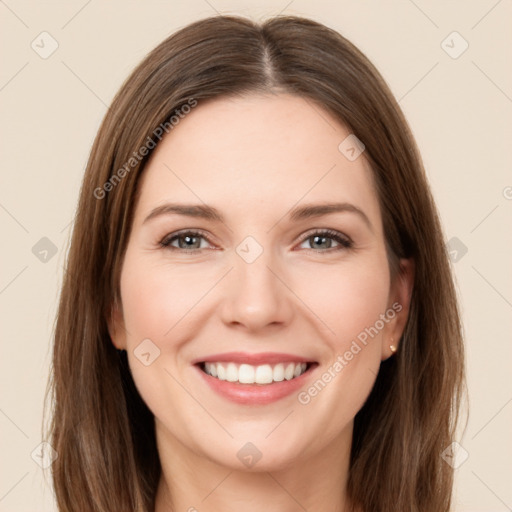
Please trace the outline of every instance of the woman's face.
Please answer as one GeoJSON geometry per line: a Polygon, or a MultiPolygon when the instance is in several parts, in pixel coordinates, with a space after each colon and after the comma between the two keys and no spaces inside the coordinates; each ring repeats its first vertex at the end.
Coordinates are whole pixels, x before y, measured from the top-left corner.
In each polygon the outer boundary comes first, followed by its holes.
{"type": "Polygon", "coordinates": [[[349,131],[320,107],[298,97],[282,94],[200,102],[157,146],[145,170],[121,274],[121,305],[109,327],[115,347],[126,349],[135,385],[155,417],[159,448],[176,450],[232,468],[278,469],[324,454],[350,440],[353,419],[370,393],[382,361],[391,355],[389,345],[398,343],[407,315],[412,277],[391,283],[378,200],[369,167],[349,131]]]}

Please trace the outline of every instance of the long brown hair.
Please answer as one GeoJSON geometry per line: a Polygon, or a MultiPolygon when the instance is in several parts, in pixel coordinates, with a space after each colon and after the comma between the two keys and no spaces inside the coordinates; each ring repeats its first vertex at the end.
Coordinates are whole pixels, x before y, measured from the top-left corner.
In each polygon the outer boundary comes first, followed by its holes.
{"type": "Polygon", "coordinates": [[[327,110],[362,141],[377,186],[391,271],[395,276],[399,257],[415,259],[414,286],[408,320],[396,354],[382,363],[374,388],[355,420],[347,496],[356,509],[366,511],[447,512],[450,508],[454,469],[442,459],[441,452],[453,441],[465,388],[463,341],[455,289],[439,220],[416,144],[399,106],[378,71],[358,49],[337,32],[309,19],[282,15],[259,24],[243,17],[217,16],[192,23],[169,37],[151,52],[124,83],[106,114],[93,145],[82,185],[56,319],[52,371],[46,400],[51,396],[51,420],[46,438],[59,454],[51,468],[59,511],[152,512],[161,469],[156,445],[153,416],[137,392],[124,354],[115,350],[106,325],[114,301],[120,301],[120,271],[129,235],[139,180],[150,153],[130,161],[160,126],[170,126],[169,119],[191,102],[224,96],[282,91],[298,95],[327,110]]]}

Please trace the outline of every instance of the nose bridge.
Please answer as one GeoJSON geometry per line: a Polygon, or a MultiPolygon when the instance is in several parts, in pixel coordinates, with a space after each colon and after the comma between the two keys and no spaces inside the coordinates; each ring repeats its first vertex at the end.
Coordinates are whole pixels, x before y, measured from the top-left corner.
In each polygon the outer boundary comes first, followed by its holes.
{"type": "Polygon", "coordinates": [[[279,266],[272,249],[266,249],[252,237],[247,237],[236,249],[236,254],[233,254],[233,266],[224,302],[223,314],[225,322],[243,324],[250,329],[261,328],[269,324],[283,323],[287,321],[291,312],[290,298],[287,289],[277,276],[279,266]]]}

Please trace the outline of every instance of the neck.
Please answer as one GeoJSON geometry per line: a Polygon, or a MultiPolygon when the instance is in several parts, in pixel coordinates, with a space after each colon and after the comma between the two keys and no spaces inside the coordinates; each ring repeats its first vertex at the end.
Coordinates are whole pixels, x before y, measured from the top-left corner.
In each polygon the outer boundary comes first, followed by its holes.
{"type": "Polygon", "coordinates": [[[243,471],[238,468],[223,466],[192,451],[177,440],[168,432],[157,434],[162,471],[156,497],[155,512],[215,512],[219,510],[226,512],[262,512],[295,512],[299,510],[314,510],[318,512],[349,512],[346,491],[353,424],[351,422],[340,435],[312,457],[305,459],[298,453],[290,457],[290,461],[274,470],[262,471],[249,470],[243,471]]]}

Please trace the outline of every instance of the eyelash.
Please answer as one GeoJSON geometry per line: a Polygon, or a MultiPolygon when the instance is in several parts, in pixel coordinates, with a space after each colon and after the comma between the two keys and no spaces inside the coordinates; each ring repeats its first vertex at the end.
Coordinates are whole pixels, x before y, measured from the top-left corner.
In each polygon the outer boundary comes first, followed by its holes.
{"type": "MultiPolygon", "coordinates": [[[[300,244],[315,236],[319,236],[332,239],[338,243],[339,247],[329,248],[324,250],[306,249],[318,253],[329,253],[341,250],[353,248],[353,243],[349,238],[334,230],[327,229],[311,231],[301,239],[299,243],[300,244]]],[[[205,239],[207,242],[212,243],[206,235],[202,231],[189,230],[185,230],[168,235],[159,243],[161,247],[174,251],[179,251],[187,253],[196,253],[201,252],[205,249],[185,249],[174,247],[170,245],[173,241],[179,239],[180,236],[189,235],[193,237],[199,237],[205,239]]]]}

